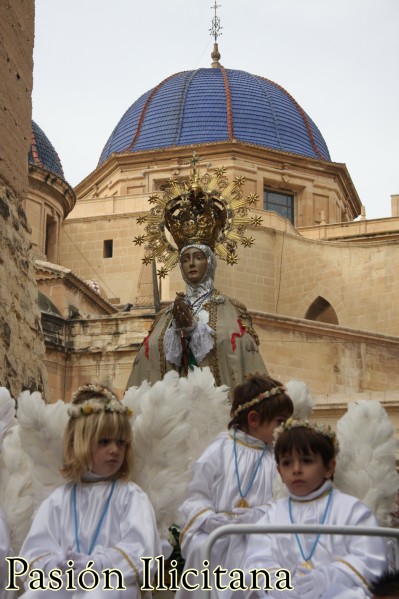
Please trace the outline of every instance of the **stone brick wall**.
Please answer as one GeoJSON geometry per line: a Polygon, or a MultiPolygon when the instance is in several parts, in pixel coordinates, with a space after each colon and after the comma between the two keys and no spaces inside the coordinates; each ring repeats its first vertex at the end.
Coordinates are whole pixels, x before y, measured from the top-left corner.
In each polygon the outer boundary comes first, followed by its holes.
{"type": "Polygon", "coordinates": [[[118,313],[108,316],[66,321],[60,317],[44,315],[44,325],[47,346],[46,363],[51,394],[51,401],[55,402],[59,399],[70,401],[72,393],[80,386],[89,382],[98,382],[111,386],[122,398],[137,350],[146,335],[154,317],[153,310],[136,310],[132,313],[118,313]]]}
{"type": "Polygon", "coordinates": [[[32,59],[34,31],[34,0],[6,0],[0,3],[0,165],[0,375],[0,384],[7,387],[15,397],[24,388],[46,390],[46,372],[44,366],[44,345],[41,326],[40,312],[37,303],[37,292],[30,250],[30,232],[21,202],[28,186],[28,165],[27,156],[30,144],[31,124],[32,59]]]}
{"type": "Polygon", "coordinates": [[[10,187],[19,199],[27,189],[28,181],[27,158],[31,136],[31,96],[33,76],[34,7],[34,0],[3,0],[0,4],[0,106],[1,154],[0,163],[0,180],[10,187]]]}
{"type": "MultiPolygon", "coordinates": [[[[340,399],[336,401],[338,414],[342,414],[351,395],[374,392],[387,399],[393,389],[395,398],[399,387],[399,341],[397,337],[348,329],[340,326],[258,312],[253,312],[253,321],[260,340],[260,350],[271,375],[284,382],[295,378],[306,382],[313,396],[317,396],[317,403],[324,404],[323,397],[340,394],[340,399]]],[[[136,353],[151,324],[154,314],[152,309],[137,309],[130,312],[73,321],[65,321],[60,317],[45,315],[46,338],[48,342],[46,361],[51,389],[51,401],[59,399],[69,400],[72,392],[82,384],[98,381],[112,385],[118,393],[123,394],[136,353]]]]}
{"type": "Polygon", "coordinates": [[[387,243],[373,242],[363,243],[315,242],[276,232],[275,253],[276,283],[276,313],[289,316],[304,318],[309,307],[318,297],[322,297],[331,304],[337,315],[339,325],[389,335],[399,336],[399,311],[396,299],[399,292],[399,279],[397,275],[399,262],[397,243],[387,243]]]}
{"type": "Polygon", "coordinates": [[[253,319],[260,341],[261,352],[271,375],[285,382],[291,379],[305,380],[313,396],[319,396],[318,402],[323,403],[322,398],[332,395],[340,394],[342,399],[354,393],[376,392],[396,395],[399,388],[399,341],[397,337],[347,328],[335,325],[282,316],[262,313],[253,313],[253,319]]]}
{"type": "MultiPolygon", "coordinates": [[[[189,178],[191,155],[186,149],[171,148],[149,153],[134,153],[134,160],[128,153],[114,157],[90,175],[76,187],[77,204],[62,225],[59,249],[59,262],[84,279],[96,279],[109,298],[119,298],[121,303],[134,302],[140,280],[141,260],[145,248],[134,245],[133,238],[144,233],[144,225],[137,224],[136,217],[149,210],[149,197],[167,182],[173,172],[183,179],[189,178]],[[113,258],[104,257],[103,246],[105,240],[113,240],[113,258]]],[[[350,184],[344,165],[324,163],[287,155],[278,157],[274,152],[259,148],[241,147],[234,157],[229,144],[221,144],[203,152],[213,161],[200,166],[201,174],[212,174],[217,167],[225,166],[227,179],[231,181],[237,176],[244,176],[246,180],[242,191],[245,196],[251,193],[259,196],[253,211],[263,219],[263,228],[298,233],[291,223],[273,212],[263,211],[263,191],[265,187],[295,194],[295,222],[298,227],[322,221],[321,212],[328,223],[357,216],[347,203],[345,190],[350,184]]],[[[271,311],[275,308],[274,269],[274,243],[267,241],[267,247],[256,246],[252,251],[241,253],[246,256],[237,268],[228,268],[225,273],[222,265],[217,283],[227,294],[238,297],[251,307],[271,311]],[[225,278],[229,288],[224,287],[225,278]],[[264,269],[265,259],[268,267],[264,269]]],[[[181,287],[181,276],[172,274],[167,280],[162,281],[162,300],[172,299],[181,287]]],[[[351,206],[360,206],[355,190],[351,189],[351,206]]]]}

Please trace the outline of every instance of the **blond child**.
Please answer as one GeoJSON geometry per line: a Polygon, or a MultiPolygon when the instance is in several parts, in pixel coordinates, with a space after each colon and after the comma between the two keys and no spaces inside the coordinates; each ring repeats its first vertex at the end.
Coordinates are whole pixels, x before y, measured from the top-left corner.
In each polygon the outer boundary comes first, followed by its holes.
{"type": "Polygon", "coordinates": [[[129,420],[130,412],[108,388],[95,384],[80,387],[73,397],[64,438],[63,462],[61,472],[68,481],[65,485],[56,489],[40,506],[35,516],[29,533],[22,546],[21,555],[30,564],[30,571],[25,580],[26,591],[23,598],[38,597],[37,590],[32,590],[32,568],[41,570],[45,577],[45,584],[49,584],[54,576],[63,584],[59,589],[40,589],[40,598],[54,597],[54,590],[58,599],[85,596],[89,590],[82,587],[95,585],[96,577],[89,574],[79,577],[85,569],[95,570],[99,576],[99,584],[92,589],[92,596],[113,599],[124,597],[131,599],[140,598],[140,588],[143,574],[143,563],[140,558],[161,555],[161,544],[156,527],[153,509],[145,493],[135,484],[129,480],[132,469],[132,434],[129,420]],[[114,590],[104,590],[104,573],[106,569],[118,570],[120,575],[112,574],[109,579],[114,590]],[[69,589],[72,578],[77,589],[69,589]]]}
{"type": "MultiPolygon", "coordinates": [[[[209,533],[226,523],[255,523],[267,509],[272,496],[272,487],[276,469],[272,442],[274,429],[292,415],[293,403],[280,382],[263,375],[253,375],[245,382],[235,388],[228,431],[220,434],[194,465],[193,479],[189,487],[188,497],[179,510],[185,523],[180,537],[182,554],[186,561],[186,568],[202,569],[202,552],[209,533]]],[[[242,565],[243,539],[235,536],[221,538],[216,544],[212,553],[212,566],[220,565],[228,569],[242,565]]],[[[193,591],[181,587],[177,594],[177,599],[199,599],[202,595],[201,589],[193,591]]]]}
{"type": "MultiPolygon", "coordinates": [[[[329,598],[362,599],[370,596],[368,581],[380,575],[387,564],[385,541],[378,537],[335,535],[307,535],[287,533],[275,535],[250,535],[244,567],[246,574],[255,569],[267,569],[271,575],[281,568],[291,572],[293,589],[284,590],[250,590],[246,595],[251,598],[268,597],[312,599],[329,598]]],[[[374,527],[378,525],[376,519],[367,506],[355,497],[342,493],[333,487],[332,480],[335,468],[338,445],[335,433],[329,426],[290,419],[276,431],[275,455],[278,471],[289,492],[289,497],[276,501],[267,513],[259,520],[258,524],[295,524],[344,525],[374,527]]]]}

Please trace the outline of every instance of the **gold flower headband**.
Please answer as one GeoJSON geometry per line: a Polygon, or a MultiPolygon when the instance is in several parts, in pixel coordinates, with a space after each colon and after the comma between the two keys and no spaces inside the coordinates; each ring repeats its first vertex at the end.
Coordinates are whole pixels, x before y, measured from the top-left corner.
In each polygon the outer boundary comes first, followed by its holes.
{"type": "Polygon", "coordinates": [[[267,391],[261,393],[251,400],[245,403],[238,406],[236,410],[232,414],[232,418],[236,418],[239,413],[253,406],[262,402],[263,400],[278,394],[286,392],[284,387],[274,387],[267,391]]]}
{"type": "Polygon", "coordinates": [[[330,425],[321,423],[313,423],[308,420],[301,420],[295,419],[291,417],[285,422],[275,429],[274,434],[274,441],[276,442],[279,436],[284,432],[291,430],[291,429],[300,427],[315,431],[317,433],[330,439],[332,442],[334,449],[335,457],[339,451],[339,444],[337,436],[335,432],[330,425]]]}
{"type": "Polygon", "coordinates": [[[89,384],[81,387],[72,395],[72,404],[68,408],[68,414],[71,418],[75,418],[101,412],[126,414],[129,418],[132,414],[131,409],[123,405],[110,390],[98,384],[89,384]],[[106,402],[102,402],[94,397],[79,404],[74,403],[78,398],[81,393],[86,391],[90,391],[106,398],[106,402]]]}

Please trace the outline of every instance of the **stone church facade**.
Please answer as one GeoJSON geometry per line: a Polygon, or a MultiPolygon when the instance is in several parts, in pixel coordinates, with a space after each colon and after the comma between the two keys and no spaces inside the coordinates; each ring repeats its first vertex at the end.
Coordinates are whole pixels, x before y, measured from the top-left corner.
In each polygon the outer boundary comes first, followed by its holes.
{"type": "MultiPolygon", "coordinates": [[[[105,145],[96,168],[73,190],[64,178],[61,162],[45,133],[34,122],[31,128],[26,193],[22,183],[16,192],[29,224],[31,248],[29,269],[35,270],[44,335],[46,398],[69,400],[72,391],[85,382],[99,380],[112,384],[120,393],[124,390],[134,357],[160,305],[171,301],[183,285],[177,268],[164,279],[157,281],[151,265],[143,266],[144,249],[133,242],[144,230],[136,219],[148,211],[151,195],[161,193],[170,178],[188,179],[193,151],[197,152],[201,176],[224,165],[228,180],[245,176],[244,193],[258,195],[252,214],[262,217],[262,225],[249,232],[255,241],[253,247],[240,249],[238,265],[217,264],[216,285],[225,294],[241,299],[250,310],[261,342],[259,347],[272,376],[284,381],[294,378],[306,381],[316,403],[315,415],[333,423],[346,409],[347,402],[360,397],[380,399],[395,421],[399,397],[399,347],[398,264],[399,196],[392,196],[392,218],[369,220],[345,165],[332,161],[327,145],[315,123],[285,90],[261,76],[224,68],[217,61],[209,68],[172,75],[136,100],[122,117],[105,145]]],[[[40,343],[40,334],[25,342],[26,347],[40,343]]],[[[29,366],[40,373],[40,358],[29,366]]],[[[30,111],[27,97],[24,120],[30,111]]],[[[20,385],[27,385],[20,375],[20,385]]]]}

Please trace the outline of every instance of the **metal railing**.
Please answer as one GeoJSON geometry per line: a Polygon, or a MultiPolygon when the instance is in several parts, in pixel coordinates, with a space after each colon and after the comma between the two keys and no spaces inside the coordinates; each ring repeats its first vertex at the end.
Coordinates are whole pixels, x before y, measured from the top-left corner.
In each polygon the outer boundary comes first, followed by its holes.
{"type": "MultiPolygon", "coordinates": [[[[384,527],[336,526],[338,525],[307,525],[293,524],[287,525],[229,524],[216,529],[210,534],[204,547],[203,554],[203,560],[209,562],[209,571],[211,566],[211,551],[214,544],[220,537],[233,534],[272,534],[285,533],[319,534],[362,536],[369,536],[388,537],[396,539],[396,549],[395,554],[396,566],[399,570],[399,529],[384,527]]],[[[211,599],[211,590],[203,590],[204,598],[211,599]]]]}

